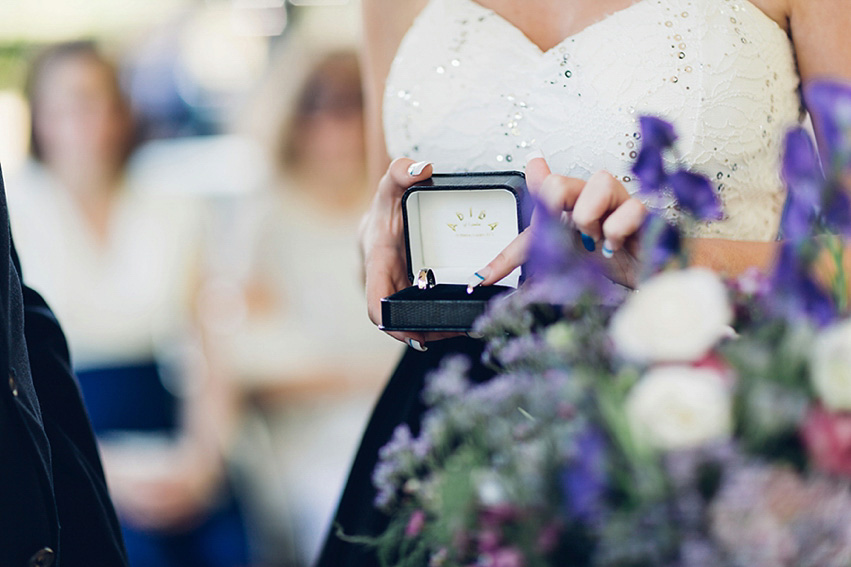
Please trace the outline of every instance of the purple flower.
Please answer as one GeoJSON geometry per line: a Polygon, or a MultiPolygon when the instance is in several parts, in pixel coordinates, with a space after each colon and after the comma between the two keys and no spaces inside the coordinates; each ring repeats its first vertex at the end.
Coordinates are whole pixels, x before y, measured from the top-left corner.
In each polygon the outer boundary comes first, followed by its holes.
{"type": "Polygon", "coordinates": [[[533,232],[528,255],[527,265],[531,273],[538,277],[543,277],[554,274],[561,274],[569,269],[576,253],[565,228],[557,217],[550,213],[546,208],[544,204],[539,202],[536,206],[536,225],[533,232]]]}
{"type": "Polygon", "coordinates": [[[823,142],[822,155],[825,165],[837,171],[841,171],[851,166],[851,84],[830,80],[818,80],[807,83],[803,89],[806,105],[812,117],[815,128],[823,142]]]}
{"type": "Polygon", "coordinates": [[[851,202],[835,178],[826,179],[822,171],[813,141],[804,129],[796,129],[789,132],[786,138],[786,148],[784,152],[782,174],[788,188],[788,195],[781,224],[781,232],[785,239],[798,240],[812,235],[814,227],[820,223],[833,231],[851,235],[851,202]]]}
{"type": "Polygon", "coordinates": [[[782,169],[782,176],[788,188],[788,195],[781,224],[781,230],[784,238],[797,240],[811,235],[814,221],[821,206],[824,180],[814,145],[809,135],[805,130],[798,128],[789,132],[786,137],[782,169]]]}
{"type": "Polygon", "coordinates": [[[704,176],[681,169],[669,177],[668,181],[680,206],[697,218],[703,220],[720,220],[722,216],[720,200],[708,179],[704,176]]]}
{"type": "Polygon", "coordinates": [[[659,191],[666,182],[668,177],[665,171],[662,152],[671,147],[676,139],[673,124],[652,116],[640,116],[640,123],[642,138],[642,146],[635,163],[633,164],[632,171],[640,182],[642,193],[651,194],[659,191]]]}
{"type": "Polygon", "coordinates": [[[390,459],[403,452],[411,451],[412,447],[413,437],[410,429],[407,424],[400,424],[394,429],[391,440],[379,450],[379,455],[381,459],[386,460],[390,459]]]}
{"type": "Polygon", "coordinates": [[[829,325],[837,316],[835,307],[829,295],[814,279],[810,273],[809,267],[802,259],[795,244],[791,242],[787,242],[782,245],[778,260],[772,278],[773,287],[775,294],[766,298],[770,310],[794,319],[807,319],[821,326],[829,325]]]}
{"type": "Polygon", "coordinates": [[[660,149],[654,146],[645,144],[643,145],[633,166],[632,171],[639,180],[641,185],[642,192],[647,193],[652,193],[657,191],[666,183],[667,177],[664,167],[663,159],[660,149]]]}
{"type": "Polygon", "coordinates": [[[837,233],[841,233],[847,236],[851,236],[851,202],[848,195],[841,188],[834,185],[831,187],[829,203],[826,205],[824,213],[824,221],[828,228],[837,233]]]}
{"type": "Polygon", "coordinates": [[[657,272],[666,265],[669,261],[681,252],[681,236],[679,230],[658,214],[651,211],[646,217],[641,231],[642,237],[642,260],[649,274],[657,272]]]}
{"type": "Polygon", "coordinates": [[[824,178],[813,141],[807,131],[801,128],[797,128],[790,131],[786,136],[782,170],[783,179],[789,185],[790,191],[794,192],[800,202],[814,208],[818,207],[821,202],[821,195],[824,178]]]}
{"type": "Polygon", "coordinates": [[[547,355],[551,349],[545,339],[539,335],[535,334],[531,334],[511,339],[505,345],[496,355],[497,359],[504,365],[508,366],[532,360],[541,359],[547,355]]]}
{"type": "Polygon", "coordinates": [[[671,147],[677,138],[672,124],[659,118],[651,116],[642,116],[639,118],[643,144],[660,150],[671,147]]]}
{"type": "Polygon", "coordinates": [[[464,355],[446,356],[439,368],[427,376],[422,398],[428,405],[433,406],[445,400],[450,400],[463,396],[470,386],[467,374],[471,365],[469,359],[464,355]]]}
{"type": "Polygon", "coordinates": [[[574,236],[569,228],[562,223],[559,217],[548,213],[543,205],[539,204],[537,224],[533,233],[529,250],[527,266],[537,280],[545,281],[549,279],[556,281],[564,304],[575,302],[584,295],[590,293],[596,294],[598,290],[605,289],[609,281],[605,274],[605,269],[596,257],[582,250],[578,250],[574,243],[574,236]]]}
{"type": "Polygon", "coordinates": [[[606,486],[605,439],[599,430],[592,428],[588,428],[577,437],[574,457],[561,473],[561,484],[563,493],[565,497],[568,517],[577,518],[586,522],[594,522],[600,516],[604,494],[606,486]]]}
{"type": "Polygon", "coordinates": [[[799,241],[812,235],[816,217],[815,210],[806,203],[802,201],[799,195],[790,188],[787,197],[782,216],[780,228],[780,234],[783,238],[788,240],[799,241]]]}

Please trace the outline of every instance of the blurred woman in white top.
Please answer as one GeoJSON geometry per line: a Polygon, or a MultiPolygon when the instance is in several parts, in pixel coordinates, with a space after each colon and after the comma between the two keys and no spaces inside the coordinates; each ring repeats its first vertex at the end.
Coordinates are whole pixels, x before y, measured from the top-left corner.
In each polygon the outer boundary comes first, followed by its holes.
{"type": "Polygon", "coordinates": [[[203,345],[194,329],[194,294],[200,283],[202,220],[198,205],[180,196],[157,194],[155,188],[137,188],[125,175],[125,165],[133,147],[133,122],[129,105],[121,93],[115,68],[91,43],[54,45],[43,53],[32,68],[28,92],[32,111],[32,159],[9,198],[10,214],[23,269],[33,287],[42,292],[64,326],[85,402],[99,439],[110,490],[123,526],[132,567],[177,565],[232,566],[247,564],[245,538],[241,516],[226,488],[222,452],[229,397],[205,361],[203,345]]]}
{"type": "Polygon", "coordinates": [[[286,512],[295,531],[299,562],[309,564],[314,556],[338,498],[360,433],[379,390],[382,373],[390,369],[399,352],[398,346],[375,328],[364,314],[365,300],[357,241],[357,227],[371,195],[367,187],[362,94],[358,60],[352,49],[316,49],[296,39],[286,46],[260,94],[253,131],[268,149],[275,176],[264,193],[257,196],[243,221],[252,227],[252,243],[244,256],[247,265],[243,286],[247,315],[243,325],[234,329],[229,346],[234,371],[267,411],[280,474],[271,478],[284,493],[286,512]]]}

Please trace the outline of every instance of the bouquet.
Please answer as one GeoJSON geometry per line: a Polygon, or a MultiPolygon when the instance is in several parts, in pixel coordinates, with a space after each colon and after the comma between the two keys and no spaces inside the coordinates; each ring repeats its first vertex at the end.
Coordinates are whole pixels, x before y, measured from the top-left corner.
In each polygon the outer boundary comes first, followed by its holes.
{"type": "Polygon", "coordinates": [[[513,295],[496,299],[475,329],[487,340],[486,362],[500,369],[495,379],[474,385],[465,376],[471,362],[461,357],[448,358],[428,381],[423,395],[429,407],[417,436],[401,425],[381,452],[373,480],[379,492],[376,504],[392,517],[387,531],[373,542],[384,565],[513,567],[578,566],[851,566],[851,331],[843,239],[851,235],[851,200],[842,186],[851,162],[851,88],[826,82],[808,85],[804,95],[830,152],[819,157],[807,132],[796,129],[788,134],[782,172],[790,193],[782,222],[783,240],[773,274],[750,273],[728,282],[707,269],[687,267],[681,247],[682,222],[703,222],[723,214],[710,181],[679,167],[670,171],[676,136],[670,125],[653,117],[642,117],[642,148],[633,169],[646,193],[672,192],[679,206],[679,227],[651,213],[642,232],[641,255],[646,272],[638,291],[622,301],[599,290],[611,288],[598,261],[574,248],[569,231],[558,218],[546,220],[538,227],[528,262],[535,276],[513,295]]]}

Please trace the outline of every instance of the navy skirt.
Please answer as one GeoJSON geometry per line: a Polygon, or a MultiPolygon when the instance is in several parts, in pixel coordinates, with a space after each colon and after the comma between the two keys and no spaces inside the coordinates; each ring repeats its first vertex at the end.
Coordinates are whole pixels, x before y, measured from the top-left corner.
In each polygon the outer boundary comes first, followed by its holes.
{"type": "Polygon", "coordinates": [[[121,431],[175,433],[178,423],[178,398],[164,386],[158,365],[153,362],[143,362],[136,364],[98,368],[76,372],[88,412],[96,435],[101,436],[121,431]]]}
{"type": "MultiPolygon", "coordinates": [[[[180,399],[164,386],[160,369],[155,362],[100,368],[76,372],[84,399],[96,436],[104,438],[117,433],[153,433],[168,436],[177,434],[179,426],[180,399]]],[[[183,532],[157,532],[141,530],[122,522],[122,528],[131,567],[241,567],[249,564],[249,547],[242,511],[231,490],[226,486],[221,501],[195,527],[183,532]]]]}
{"type": "MultiPolygon", "coordinates": [[[[470,379],[475,382],[483,382],[493,377],[494,373],[480,363],[484,343],[463,337],[428,344],[426,353],[407,349],[376,405],[366,429],[335,515],[334,524],[340,526],[345,534],[375,536],[387,529],[389,518],[373,506],[376,492],[372,484],[372,473],[377,463],[379,449],[389,441],[395,428],[402,423],[407,423],[413,434],[418,435],[421,419],[426,408],[420,398],[426,376],[437,367],[446,355],[465,354],[472,360],[470,379]]],[[[349,543],[340,539],[333,524],[328,532],[316,567],[372,567],[379,564],[376,555],[364,545],[349,543]]]]}

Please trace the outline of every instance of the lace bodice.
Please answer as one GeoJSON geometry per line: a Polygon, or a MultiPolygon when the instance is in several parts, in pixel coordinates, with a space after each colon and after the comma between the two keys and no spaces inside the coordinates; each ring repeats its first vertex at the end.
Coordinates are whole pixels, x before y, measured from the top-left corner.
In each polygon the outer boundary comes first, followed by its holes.
{"type": "MultiPolygon", "coordinates": [[[[584,178],[603,168],[613,174],[633,193],[639,188],[629,171],[640,145],[638,116],[651,113],[673,121],[680,137],[677,147],[683,162],[713,179],[726,207],[724,220],[698,227],[700,235],[752,240],[773,240],[786,195],[778,173],[784,133],[800,119],[799,84],[791,43],[783,29],[747,0],[640,0],[578,32],[544,52],[501,16],[471,0],[431,0],[404,38],[388,78],[384,101],[384,119],[388,154],[432,161],[437,171],[522,169],[527,154],[534,146],[542,150],[554,172],[584,178]]],[[[668,216],[676,216],[676,210],[669,206],[668,216]]]]}

